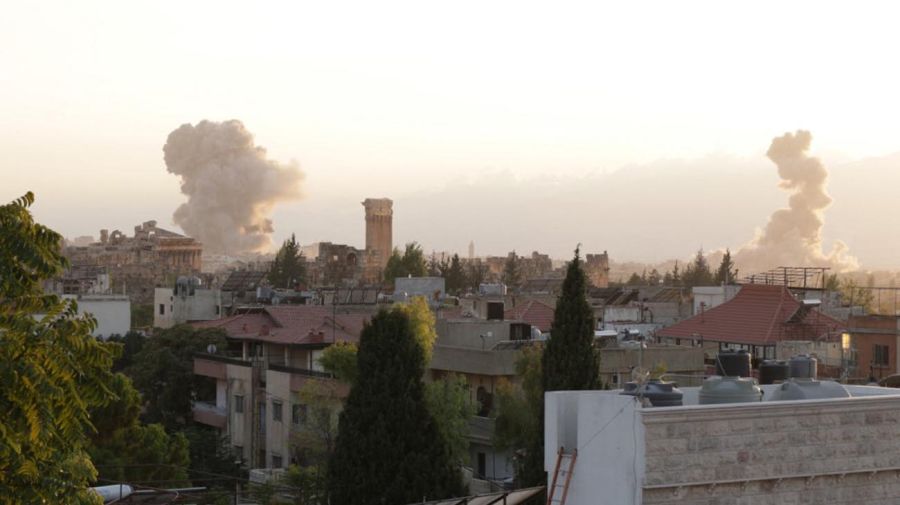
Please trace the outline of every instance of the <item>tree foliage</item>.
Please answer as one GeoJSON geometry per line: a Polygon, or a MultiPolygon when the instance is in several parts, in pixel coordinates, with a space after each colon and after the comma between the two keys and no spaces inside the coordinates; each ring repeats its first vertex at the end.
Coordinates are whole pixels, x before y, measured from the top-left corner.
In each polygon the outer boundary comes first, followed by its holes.
{"type": "Polygon", "coordinates": [[[517,387],[505,380],[501,381],[497,389],[497,403],[494,438],[494,444],[499,450],[512,450],[517,485],[543,484],[543,452],[536,453],[534,449],[543,447],[543,435],[542,431],[543,405],[542,362],[543,348],[540,344],[524,348],[516,364],[516,372],[522,379],[521,388],[517,387]]]}
{"type": "Polygon", "coordinates": [[[471,402],[467,382],[464,376],[453,374],[426,384],[426,399],[428,409],[437,423],[439,432],[448,443],[452,463],[457,466],[463,464],[467,459],[469,443],[468,436],[468,422],[475,413],[475,405],[471,402]]]}
{"type": "Polygon", "coordinates": [[[480,285],[486,281],[489,267],[479,259],[474,259],[467,263],[465,271],[465,286],[472,290],[474,292],[478,292],[480,285]]]}
{"type": "Polygon", "coordinates": [[[350,342],[338,342],[325,348],[322,352],[319,362],[325,370],[331,373],[338,379],[351,384],[356,381],[357,373],[356,359],[358,350],[358,346],[354,343],[350,342]]]}
{"type": "Polygon", "coordinates": [[[449,263],[446,267],[442,269],[441,274],[444,278],[447,293],[457,294],[463,290],[466,286],[466,274],[458,254],[454,254],[451,258],[449,263]]]}
{"type": "Polygon", "coordinates": [[[383,274],[386,281],[392,285],[396,278],[409,276],[416,277],[426,276],[428,270],[423,251],[420,245],[415,242],[410,242],[405,245],[404,251],[401,255],[399,249],[395,248],[389,258],[383,274]]]}
{"type": "Polygon", "coordinates": [[[62,272],[67,263],[60,251],[62,236],[42,225],[35,223],[28,209],[35,199],[31,192],[11,203],[0,207],[0,413],[0,488],[7,503],[101,503],[99,498],[86,488],[97,472],[85,452],[88,434],[94,429],[89,418],[90,409],[106,404],[112,397],[107,385],[111,378],[112,350],[91,336],[96,322],[90,317],[77,315],[77,303],[42,293],[41,282],[62,272]]]}
{"type": "Polygon", "coordinates": [[[299,245],[293,233],[289,239],[284,241],[281,247],[277,253],[267,277],[268,280],[272,286],[278,288],[293,289],[305,283],[306,279],[306,272],[305,259],[300,251],[299,245]]]}
{"type": "Polygon", "coordinates": [[[709,286],[714,284],[714,277],[710,269],[709,263],[704,254],[702,249],[697,251],[694,259],[684,270],[682,277],[682,284],[689,288],[697,286],[709,286]]]}
{"type": "Polygon", "coordinates": [[[205,391],[199,391],[209,383],[193,373],[193,354],[206,351],[208,345],[213,344],[220,349],[226,349],[225,333],[220,329],[214,328],[196,329],[187,325],[181,325],[159,331],[145,343],[142,349],[135,356],[133,365],[126,370],[146,402],[144,417],[148,423],[161,423],[169,430],[173,431],[187,426],[192,418],[192,401],[205,391]]]}
{"type": "Polygon", "coordinates": [[[523,280],[523,275],[521,262],[514,250],[508,256],[505,262],[502,277],[502,282],[512,289],[520,286],[523,280]]]}
{"type": "Polygon", "coordinates": [[[715,274],[714,280],[716,284],[737,284],[738,271],[735,267],[729,248],[726,251],[715,274]]]}
{"type": "Polygon", "coordinates": [[[422,379],[426,363],[424,349],[414,335],[410,319],[406,312],[395,308],[390,311],[381,310],[365,327],[361,336],[358,357],[359,376],[352,388],[339,421],[339,429],[334,453],[328,465],[328,486],[331,503],[337,505],[352,504],[408,503],[457,495],[462,492],[459,469],[453,466],[447,441],[442,436],[434,418],[427,407],[422,379]]]}

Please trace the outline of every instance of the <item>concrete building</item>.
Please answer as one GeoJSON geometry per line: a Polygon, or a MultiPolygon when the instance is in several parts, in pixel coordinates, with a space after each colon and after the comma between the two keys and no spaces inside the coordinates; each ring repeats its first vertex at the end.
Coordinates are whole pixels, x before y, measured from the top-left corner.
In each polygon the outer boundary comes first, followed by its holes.
{"type": "Polygon", "coordinates": [[[849,352],[844,353],[845,364],[848,378],[855,380],[867,380],[871,378],[879,380],[891,375],[898,373],[898,352],[900,352],[900,317],[883,315],[866,315],[862,316],[850,316],[848,323],[849,343],[849,352]]]}
{"type": "Polygon", "coordinates": [[[404,302],[413,297],[420,296],[425,297],[431,305],[436,305],[443,299],[446,294],[445,281],[444,277],[400,277],[395,279],[394,300],[398,302],[404,302]]]}
{"type": "Polygon", "coordinates": [[[632,380],[632,372],[637,369],[651,371],[655,369],[664,370],[664,379],[676,382],[682,386],[699,386],[707,373],[702,348],[659,344],[649,344],[642,347],[638,346],[631,347],[616,345],[607,346],[600,349],[600,378],[603,384],[620,389],[624,383],[632,380]]]}
{"type": "MultiPolygon", "coordinates": [[[[134,227],[134,237],[129,237],[117,229],[111,233],[106,230],[100,230],[100,241],[86,246],[64,248],[63,252],[70,262],[70,272],[77,272],[81,269],[101,268],[109,274],[110,288],[113,292],[128,295],[133,303],[144,304],[152,302],[154,295],[154,289],[157,285],[173,283],[178,276],[190,276],[199,275],[201,270],[202,245],[193,239],[158,227],[155,221],[148,221],[134,227]]],[[[70,274],[63,274],[66,279],[70,274]]]]}
{"type": "Polygon", "coordinates": [[[900,393],[897,389],[866,386],[847,386],[850,397],[807,400],[766,401],[780,385],[763,386],[763,402],[699,405],[697,388],[684,388],[684,406],[644,408],[638,399],[611,391],[553,392],[546,394],[544,467],[548,473],[548,487],[553,484],[559,447],[577,452],[565,503],[569,505],[596,504],[601,496],[604,502],[620,505],[657,504],[702,505],[774,503],[811,504],[900,504],[900,481],[897,477],[900,466],[900,438],[895,436],[900,420],[900,393]]]}
{"type": "Polygon", "coordinates": [[[605,250],[602,254],[587,254],[585,258],[584,267],[585,271],[592,286],[596,288],[605,288],[609,286],[609,258],[608,254],[605,250]]]}
{"type": "Polygon", "coordinates": [[[392,200],[385,198],[376,199],[368,198],[361,203],[365,208],[366,235],[365,250],[366,256],[367,278],[379,277],[387,264],[393,249],[392,232],[392,200]]]}
{"type": "Polygon", "coordinates": [[[724,303],[734,298],[741,286],[737,285],[724,285],[720,286],[700,286],[692,288],[693,300],[693,314],[695,315],[724,303]]]}
{"type": "Polygon", "coordinates": [[[357,342],[367,314],[337,312],[331,307],[307,305],[280,305],[251,308],[221,320],[192,323],[197,327],[219,327],[226,332],[231,349],[196,355],[194,359],[194,374],[215,383],[215,395],[195,401],[193,412],[195,421],[217,428],[228,438],[233,448],[241,455],[246,465],[253,468],[283,468],[303,456],[292,442],[292,435],[305,426],[307,405],[302,394],[308,386],[343,399],[350,388],[324,372],[318,361],[323,349],[335,342],[357,342]]]}
{"type": "Polygon", "coordinates": [[[131,303],[128,297],[120,295],[85,294],[83,295],[63,295],[63,298],[75,299],[78,305],[78,315],[90,314],[97,320],[97,325],[92,334],[93,336],[105,339],[113,335],[123,336],[131,330],[131,303]]]}
{"type": "Polygon", "coordinates": [[[176,325],[199,321],[215,320],[223,317],[222,293],[221,289],[208,289],[201,286],[198,278],[180,277],[173,288],[155,288],[154,295],[154,327],[161,328],[170,328],[176,325]]]}

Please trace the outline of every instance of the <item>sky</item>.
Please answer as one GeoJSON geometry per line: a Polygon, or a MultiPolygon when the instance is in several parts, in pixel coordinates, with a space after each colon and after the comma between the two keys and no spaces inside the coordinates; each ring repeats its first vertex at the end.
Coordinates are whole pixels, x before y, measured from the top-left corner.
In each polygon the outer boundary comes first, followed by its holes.
{"type": "MultiPolygon", "coordinates": [[[[184,123],[240,119],[273,160],[298,163],[305,174],[302,199],[277,205],[273,212],[276,242],[293,232],[302,243],[324,240],[363,245],[362,199],[386,196],[395,200],[395,243],[418,239],[429,249],[463,251],[473,239],[480,254],[501,254],[512,248],[543,250],[564,258],[578,241],[595,250],[610,249],[614,258],[652,260],[688,255],[697,248],[739,247],[785,198],[765,151],[773,137],[802,127],[813,132],[812,150],[834,171],[900,153],[896,122],[900,118],[897,9],[890,2],[580,2],[112,2],[32,2],[6,4],[0,22],[0,201],[8,201],[31,189],[37,194],[36,217],[67,236],[96,234],[101,227],[126,230],[149,218],[173,229],[172,213],[184,200],[177,177],[167,172],[161,150],[168,134],[184,123]],[[716,209],[715,218],[702,233],[690,225],[681,233],[640,232],[664,208],[664,222],[692,222],[688,211],[709,213],[702,200],[711,188],[701,177],[715,177],[719,165],[737,192],[716,209]],[[614,195],[599,186],[627,171],[657,174],[614,195]],[[554,206],[584,218],[553,221],[552,235],[530,223],[554,206]],[[592,215],[592,184],[610,207],[631,210],[619,215],[592,215]],[[647,199],[634,189],[643,187],[660,199],[644,211],[635,202],[647,199]],[[586,191],[581,208],[559,187],[586,191]]],[[[836,204],[826,212],[825,240],[843,239],[865,266],[888,266],[878,231],[862,235],[834,226],[866,211],[865,185],[839,200],[840,187],[829,185],[836,204]]],[[[900,203],[879,203],[881,212],[900,212],[900,203]]],[[[884,174],[900,170],[889,161],[884,174]]]]}

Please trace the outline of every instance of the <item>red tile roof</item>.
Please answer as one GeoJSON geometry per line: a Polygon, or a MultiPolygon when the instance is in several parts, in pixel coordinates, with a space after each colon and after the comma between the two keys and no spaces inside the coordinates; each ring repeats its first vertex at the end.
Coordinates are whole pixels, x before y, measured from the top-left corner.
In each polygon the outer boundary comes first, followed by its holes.
{"type": "Polygon", "coordinates": [[[336,341],[358,342],[364,324],[370,317],[365,314],[333,314],[333,308],[313,305],[279,305],[271,306],[217,320],[191,323],[196,327],[207,327],[223,328],[230,338],[291,345],[331,343],[333,338],[336,341]]]}
{"type": "Polygon", "coordinates": [[[772,345],[779,340],[815,340],[821,338],[836,339],[846,324],[814,309],[805,308],[784,286],[776,286],[749,284],[743,286],[734,298],[701,314],[657,331],[657,336],[680,338],[695,338],[699,336],[706,340],[721,342],[758,345],[772,345]]]}
{"type": "Polygon", "coordinates": [[[538,328],[543,332],[548,332],[551,328],[554,316],[555,309],[546,304],[536,300],[527,300],[519,303],[513,308],[506,309],[504,313],[504,319],[511,320],[520,320],[538,328]]]}

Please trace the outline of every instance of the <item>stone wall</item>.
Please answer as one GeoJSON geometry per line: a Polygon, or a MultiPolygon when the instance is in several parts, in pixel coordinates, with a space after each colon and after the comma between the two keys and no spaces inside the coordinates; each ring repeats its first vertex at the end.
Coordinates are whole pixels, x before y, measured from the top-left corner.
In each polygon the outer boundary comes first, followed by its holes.
{"type": "Polygon", "coordinates": [[[784,403],[738,404],[731,406],[699,406],[688,409],[647,409],[640,412],[645,429],[646,457],[643,504],[707,505],[776,503],[783,504],[900,504],[900,397],[874,397],[784,403]]]}

